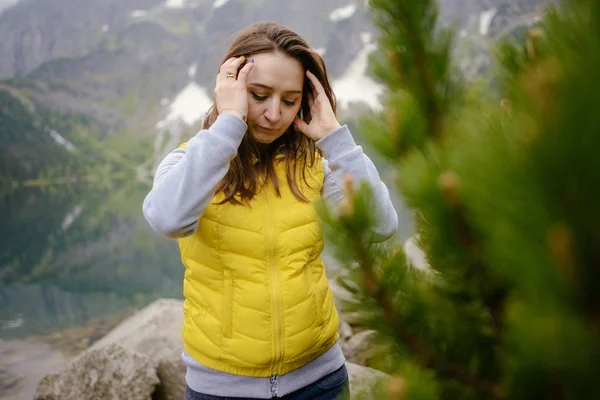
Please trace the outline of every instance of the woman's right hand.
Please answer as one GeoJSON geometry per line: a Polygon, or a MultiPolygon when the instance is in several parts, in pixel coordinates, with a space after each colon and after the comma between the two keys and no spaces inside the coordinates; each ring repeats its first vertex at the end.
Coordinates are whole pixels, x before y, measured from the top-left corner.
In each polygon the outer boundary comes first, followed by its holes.
{"type": "Polygon", "coordinates": [[[246,60],[244,56],[237,58],[231,58],[223,63],[217,76],[215,91],[215,100],[218,113],[231,113],[236,115],[245,121],[248,110],[248,98],[246,82],[247,76],[254,65],[254,60],[246,60]],[[230,77],[226,77],[229,73],[230,77]],[[245,63],[241,70],[240,68],[245,63]],[[235,75],[232,78],[231,74],[235,75]]]}

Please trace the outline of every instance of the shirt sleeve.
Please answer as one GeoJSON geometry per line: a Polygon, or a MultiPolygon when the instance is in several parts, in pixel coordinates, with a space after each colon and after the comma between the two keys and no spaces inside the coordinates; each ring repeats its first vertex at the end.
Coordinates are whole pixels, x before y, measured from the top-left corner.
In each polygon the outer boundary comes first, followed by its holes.
{"type": "Polygon", "coordinates": [[[180,238],[193,234],[197,228],[198,220],[213,197],[217,185],[227,173],[231,161],[236,155],[247,128],[246,124],[236,116],[229,114],[221,114],[209,129],[198,132],[186,145],[172,151],[160,163],[155,174],[152,188],[143,201],[143,214],[154,231],[169,238],[180,238]]]}
{"type": "Polygon", "coordinates": [[[398,229],[398,216],[390,198],[389,192],[386,186],[381,180],[375,165],[363,151],[362,147],[356,144],[347,126],[345,125],[318,141],[316,145],[324,153],[323,164],[325,174],[322,195],[325,202],[336,211],[339,210],[339,205],[344,197],[343,182],[346,175],[352,176],[355,186],[365,181],[372,190],[373,196],[372,200],[375,213],[375,224],[373,228],[376,241],[383,241],[392,237],[398,229]]]}

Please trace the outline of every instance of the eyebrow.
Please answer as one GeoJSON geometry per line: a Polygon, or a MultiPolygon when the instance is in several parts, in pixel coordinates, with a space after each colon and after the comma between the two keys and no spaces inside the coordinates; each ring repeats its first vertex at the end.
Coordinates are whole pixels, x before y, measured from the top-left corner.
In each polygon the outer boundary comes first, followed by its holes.
{"type": "MultiPolygon", "coordinates": [[[[273,88],[267,85],[262,84],[258,83],[248,83],[249,85],[266,89],[271,90],[273,90],[273,88]]],[[[285,93],[296,94],[302,94],[302,90],[287,90],[289,91],[285,91],[285,93]]]]}

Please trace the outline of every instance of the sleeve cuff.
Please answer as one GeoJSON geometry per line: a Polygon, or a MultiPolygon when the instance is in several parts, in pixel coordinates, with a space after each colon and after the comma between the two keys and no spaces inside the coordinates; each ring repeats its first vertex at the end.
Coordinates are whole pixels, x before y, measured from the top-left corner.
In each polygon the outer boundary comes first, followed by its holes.
{"type": "Polygon", "coordinates": [[[346,124],[343,126],[316,142],[316,146],[322,151],[326,159],[332,160],[342,155],[350,152],[357,147],[357,146],[346,124]]]}
{"type": "Polygon", "coordinates": [[[209,130],[213,132],[220,137],[230,142],[237,149],[247,130],[247,124],[242,120],[233,114],[225,113],[219,115],[209,130]]]}

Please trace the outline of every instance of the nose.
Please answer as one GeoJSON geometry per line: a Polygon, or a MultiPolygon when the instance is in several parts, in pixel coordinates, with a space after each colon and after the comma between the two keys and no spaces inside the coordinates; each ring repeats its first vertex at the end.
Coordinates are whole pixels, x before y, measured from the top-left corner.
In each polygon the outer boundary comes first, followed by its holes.
{"type": "Polygon", "coordinates": [[[272,99],[272,100],[268,102],[264,115],[270,123],[276,123],[280,120],[281,116],[281,110],[280,103],[278,99],[272,99]]]}

